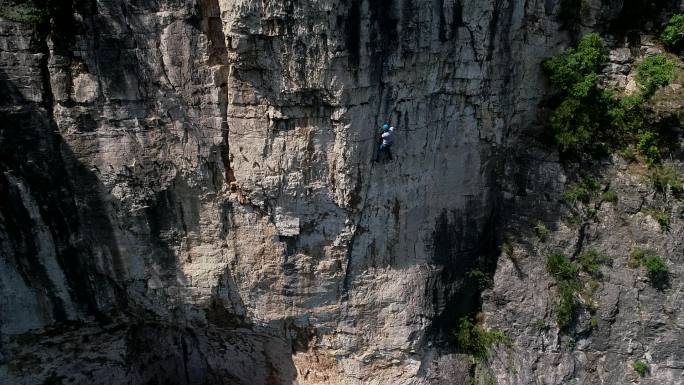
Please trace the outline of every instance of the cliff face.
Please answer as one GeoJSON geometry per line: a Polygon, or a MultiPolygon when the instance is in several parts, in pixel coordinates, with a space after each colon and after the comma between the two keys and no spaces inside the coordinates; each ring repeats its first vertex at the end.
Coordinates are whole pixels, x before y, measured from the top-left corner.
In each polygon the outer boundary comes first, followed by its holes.
{"type": "MultiPolygon", "coordinates": [[[[557,198],[565,181],[558,161],[538,162],[550,150],[529,148],[528,138],[538,126],[545,85],[539,62],[566,46],[568,35],[559,31],[556,1],[282,1],[201,0],[188,2],[167,0],[124,2],[99,0],[54,6],[51,25],[39,28],[0,19],[1,44],[0,217],[0,331],[3,337],[0,376],[14,383],[83,383],[272,384],[465,383],[472,368],[467,356],[453,353],[447,338],[458,316],[484,307],[487,323],[508,331],[516,343],[511,365],[490,365],[501,383],[587,383],[585,373],[597,359],[550,341],[555,329],[530,341],[533,313],[552,321],[544,299],[551,295],[542,260],[528,260],[517,277],[506,260],[496,265],[504,230],[536,210],[550,222],[559,219],[557,198]],[[393,161],[372,164],[377,129],[387,119],[397,127],[393,161]],[[474,267],[495,276],[495,287],[483,297],[467,278],[474,267]],[[547,375],[558,364],[564,374],[547,375]],[[531,192],[520,177],[537,186],[531,192]]],[[[620,299],[644,294],[621,272],[621,281],[604,288],[608,315],[627,308],[620,299]]],[[[670,365],[660,380],[681,381],[682,350],[675,347],[682,333],[672,335],[670,354],[652,359],[670,365]]],[[[681,226],[666,239],[649,238],[672,259],[681,258],[681,226]]],[[[619,5],[593,2],[591,20],[620,20],[619,5]]],[[[613,349],[619,330],[612,337],[586,343],[616,362],[625,352],[613,349]]],[[[673,289],[670,323],[645,310],[669,331],[681,329],[681,315],[673,289]]],[[[646,342],[631,318],[626,320],[644,352],[663,341],[646,342]]],[[[601,383],[624,383],[623,378],[605,375],[601,383]]],[[[575,236],[558,231],[558,239],[575,236]]]]}

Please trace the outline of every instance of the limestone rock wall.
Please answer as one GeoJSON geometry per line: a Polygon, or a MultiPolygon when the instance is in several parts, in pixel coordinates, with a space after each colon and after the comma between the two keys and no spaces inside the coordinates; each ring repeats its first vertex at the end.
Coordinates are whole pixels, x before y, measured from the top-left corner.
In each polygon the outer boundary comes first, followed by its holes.
{"type": "Polygon", "coordinates": [[[538,106],[546,93],[539,63],[563,48],[569,38],[559,30],[556,1],[374,0],[318,1],[165,0],[61,2],[53,9],[51,25],[39,28],[0,19],[0,71],[2,114],[0,137],[0,289],[0,332],[3,337],[0,377],[16,384],[39,384],[50,379],[76,383],[281,384],[378,384],[465,383],[471,366],[468,358],[445,348],[455,315],[479,307],[480,295],[462,283],[469,268],[497,256],[502,213],[500,179],[512,138],[522,138],[539,119],[538,106]],[[375,131],[386,120],[397,126],[393,161],[373,164],[375,131]],[[46,344],[37,349],[32,337],[46,344]]]}

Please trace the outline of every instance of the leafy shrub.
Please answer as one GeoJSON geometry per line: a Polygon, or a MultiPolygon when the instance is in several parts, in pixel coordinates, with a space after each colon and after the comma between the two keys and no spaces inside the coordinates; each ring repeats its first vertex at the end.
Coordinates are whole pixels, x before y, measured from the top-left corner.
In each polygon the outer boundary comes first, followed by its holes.
{"type": "Polygon", "coordinates": [[[586,189],[581,186],[574,186],[564,192],[563,195],[564,200],[571,202],[576,202],[578,201],[584,203],[589,203],[589,193],[586,189]]]}
{"type": "Polygon", "coordinates": [[[543,69],[547,73],[552,84],[561,91],[562,100],[551,116],[551,126],[555,140],[562,151],[569,151],[588,144],[595,140],[595,135],[601,126],[601,121],[595,118],[601,116],[600,111],[605,109],[605,98],[597,86],[600,66],[607,58],[602,40],[598,34],[588,34],[582,38],[577,48],[570,48],[565,53],[551,58],[543,62],[543,69]]]}
{"type": "Polygon", "coordinates": [[[578,287],[571,282],[561,282],[558,289],[560,300],[555,306],[556,320],[557,324],[560,329],[565,329],[572,323],[579,304],[576,298],[578,287]]]}
{"type": "Polygon", "coordinates": [[[553,253],[547,260],[547,271],[556,279],[558,286],[559,302],[555,305],[556,321],[560,329],[565,329],[571,324],[579,304],[576,298],[576,294],[580,288],[580,283],[577,277],[577,266],[564,255],[560,253],[553,253]]]}
{"type": "Polygon", "coordinates": [[[0,6],[0,17],[12,21],[28,24],[40,24],[48,21],[49,16],[47,10],[31,2],[21,4],[0,6]]]}
{"type": "Polygon", "coordinates": [[[598,209],[597,209],[593,207],[590,207],[586,209],[586,213],[587,217],[591,219],[595,219],[597,217],[598,213],[598,209]]]}
{"type": "Polygon", "coordinates": [[[550,232],[546,225],[542,222],[538,222],[534,227],[534,231],[537,237],[542,241],[544,241],[548,236],[550,232]]]}
{"type": "Polygon", "coordinates": [[[571,187],[564,192],[563,197],[566,201],[571,202],[576,202],[578,201],[586,204],[590,201],[592,194],[596,192],[600,189],[600,185],[598,181],[591,177],[584,177],[580,183],[572,185],[571,187]]]}
{"type": "Polygon", "coordinates": [[[594,33],[586,35],[582,38],[577,48],[569,48],[566,53],[550,58],[543,63],[544,70],[549,74],[551,82],[565,92],[573,96],[586,96],[591,87],[596,84],[597,76],[601,64],[607,58],[603,42],[598,34],[594,33]]]}
{"type": "Polygon", "coordinates": [[[578,260],[577,258],[581,270],[592,276],[596,277],[600,276],[599,275],[600,266],[610,263],[610,258],[607,256],[596,251],[592,249],[588,249],[579,255],[578,260]]]}
{"type": "Polygon", "coordinates": [[[671,48],[677,47],[684,39],[684,14],[674,14],[670,20],[661,35],[660,38],[663,43],[671,48]]]}
{"type": "Polygon", "coordinates": [[[543,62],[543,68],[554,87],[560,91],[557,104],[550,117],[550,131],[562,155],[605,155],[607,150],[620,148],[637,149],[646,159],[650,165],[659,162],[668,146],[668,141],[655,129],[648,127],[647,120],[649,110],[646,103],[658,88],[668,84],[673,81],[677,73],[677,68],[674,62],[661,55],[649,56],[641,62],[637,68],[637,81],[641,87],[642,91],[632,96],[620,97],[608,90],[600,89],[598,85],[599,71],[602,64],[607,60],[602,40],[597,34],[590,34],[583,37],[577,47],[568,49],[565,53],[553,57],[543,62]]]}
{"type": "Polygon", "coordinates": [[[577,268],[564,254],[560,253],[553,253],[547,260],[547,271],[558,280],[575,280],[577,273],[577,268]]]}
{"type": "Polygon", "coordinates": [[[659,256],[648,256],[643,259],[643,263],[647,271],[652,286],[656,288],[661,289],[665,288],[669,282],[669,270],[665,264],[659,256]]]}
{"type": "Polygon", "coordinates": [[[641,361],[635,361],[632,365],[633,369],[642,377],[644,377],[647,372],[649,368],[647,364],[641,361]]]}
{"type": "Polygon", "coordinates": [[[602,194],[601,199],[604,201],[612,203],[617,203],[618,201],[618,196],[615,192],[611,190],[612,191],[607,191],[602,194]]]}
{"type": "Polygon", "coordinates": [[[665,86],[671,83],[675,79],[677,71],[677,67],[675,63],[662,54],[647,57],[637,66],[636,81],[642,88],[644,95],[649,96],[653,94],[657,88],[665,86]]]}
{"type": "Polygon", "coordinates": [[[649,130],[645,130],[638,134],[638,141],[636,146],[639,151],[644,157],[647,164],[652,165],[659,162],[662,156],[661,151],[660,139],[657,133],[649,130]]]}
{"type": "Polygon", "coordinates": [[[505,333],[499,330],[486,330],[480,326],[472,323],[468,317],[462,317],[455,332],[456,341],[460,349],[464,352],[471,354],[478,359],[484,359],[488,358],[492,348],[495,344],[502,343],[510,344],[510,338],[505,335],[505,333]]]}

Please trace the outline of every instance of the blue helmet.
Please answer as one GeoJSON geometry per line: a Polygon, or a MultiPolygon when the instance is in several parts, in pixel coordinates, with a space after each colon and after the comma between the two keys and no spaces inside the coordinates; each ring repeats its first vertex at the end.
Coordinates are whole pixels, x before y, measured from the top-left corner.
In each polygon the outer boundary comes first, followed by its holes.
{"type": "Polygon", "coordinates": [[[382,127],[383,131],[385,131],[389,130],[389,124],[385,123],[382,127]]]}

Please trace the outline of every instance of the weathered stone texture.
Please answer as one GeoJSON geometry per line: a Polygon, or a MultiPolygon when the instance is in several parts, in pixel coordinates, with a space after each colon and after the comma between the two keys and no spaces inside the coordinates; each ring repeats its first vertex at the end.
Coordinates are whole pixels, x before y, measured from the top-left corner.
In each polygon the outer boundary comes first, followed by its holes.
{"type": "MultiPolygon", "coordinates": [[[[465,384],[472,364],[446,344],[456,314],[479,306],[479,296],[463,284],[468,270],[478,261],[497,256],[502,214],[538,204],[501,181],[527,172],[536,189],[531,196],[558,195],[565,181],[557,159],[519,159],[510,155],[511,146],[529,147],[525,139],[538,124],[546,86],[539,62],[567,46],[567,34],[559,32],[556,1],[363,1],[143,0],[126,2],[100,0],[60,4],[48,31],[0,19],[0,113],[0,334],[0,379],[19,384],[66,383],[291,384],[465,384]],[[387,119],[397,127],[393,162],[372,163],[375,131],[387,119]]],[[[552,292],[542,263],[528,259],[518,268],[502,257],[491,298],[484,298],[488,322],[507,330],[516,340],[515,376],[493,363],[500,383],[588,383],[589,362],[597,362],[586,349],[561,351],[556,337],[530,334],[532,314],[552,319],[546,304],[552,292]],[[516,268],[535,279],[519,278],[516,268]]],[[[654,308],[656,292],[633,287],[622,269],[603,289],[602,323],[625,316],[645,290],[654,308]]],[[[665,238],[648,238],[655,248],[667,244],[671,264],[680,248],[681,229],[665,238]]],[[[677,375],[677,362],[652,354],[664,379],[677,375]]],[[[610,335],[595,340],[607,367],[619,359],[607,353],[614,345],[610,335]]],[[[638,196],[626,193],[619,203],[638,211],[638,196]]],[[[612,385],[624,380],[609,371],[604,382],[612,385]]],[[[614,62],[626,66],[625,53],[616,51],[614,62]]],[[[532,156],[547,156],[548,149],[530,150],[532,156]]],[[[668,302],[678,318],[676,295],[668,302]]],[[[640,350],[648,351],[632,325],[640,350]]],[[[656,340],[674,347],[677,339],[656,340]]],[[[645,219],[634,226],[653,226],[645,219]]],[[[549,202],[549,214],[560,210],[549,202]]],[[[597,0],[592,12],[602,14],[597,0]]]]}

